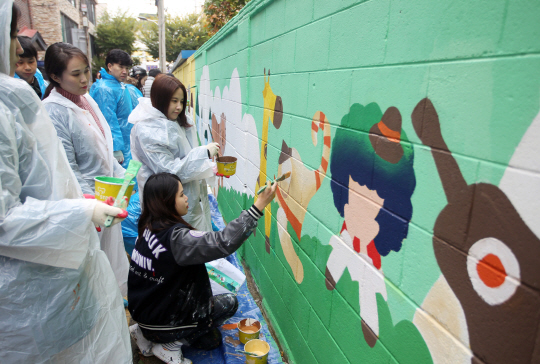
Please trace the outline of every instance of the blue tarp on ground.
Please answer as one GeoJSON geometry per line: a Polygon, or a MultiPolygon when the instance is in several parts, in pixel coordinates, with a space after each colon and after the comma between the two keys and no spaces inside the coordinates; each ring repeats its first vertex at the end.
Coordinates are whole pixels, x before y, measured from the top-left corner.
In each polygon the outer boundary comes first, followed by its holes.
{"type": "MultiPolygon", "coordinates": [[[[244,350],[244,345],[238,340],[238,329],[226,330],[220,328],[223,338],[223,345],[216,349],[211,351],[203,351],[190,348],[183,348],[183,352],[186,358],[190,359],[197,364],[245,364],[245,355],[236,352],[236,350],[244,350]]],[[[260,332],[260,339],[270,343],[270,352],[268,358],[268,364],[277,364],[282,362],[278,347],[271,335],[266,322],[260,310],[249,291],[245,282],[238,292],[237,297],[239,302],[239,306],[238,310],[234,316],[228,320],[225,324],[236,323],[245,318],[253,318],[257,320],[262,324],[262,328],[260,332]]],[[[130,204],[128,207],[129,217],[122,222],[122,228],[126,250],[129,254],[133,249],[137,234],[137,223],[140,209],[139,195],[137,191],[130,200],[130,204]]],[[[219,212],[217,200],[213,195],[209,194],[212,222],[221,231],[225,226],[221,213],[219,212]]],[[[226,259],[238,268],[245,273],[235,253],[226,259]]]]}

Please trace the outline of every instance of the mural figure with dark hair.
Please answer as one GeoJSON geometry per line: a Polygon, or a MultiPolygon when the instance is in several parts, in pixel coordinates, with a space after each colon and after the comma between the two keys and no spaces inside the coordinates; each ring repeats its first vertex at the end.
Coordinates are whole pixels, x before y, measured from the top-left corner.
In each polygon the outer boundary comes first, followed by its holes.
{"type": "Polygon", "coordinates": [[[389,107],[383,115],[377,104],[373,103],[363,106],[359,104],[352,105],[349,113],[343,117],[341,126],[335,134],[330,163],[332,178],[331,186],[335,207],[344,220],[340,236],[333,236],[329,243],[333,249],[328,259],[326,271],[326,285],[329,290],[333,290],[347,268],[353,280],[359,283],[359,299],[364,337],[369,346],[374,347],[379,335],[379,322],[377,310],[376,293],[381,294],[386,300],[387,296],[382,266],[381,256],[386,256],[392,251],[399,251],[408,233],[408,224],[412,215],[411,197],[414,191],[416,183],[413,167],[414,153],[401,126],[401,114],[397,108],[389,107]]]}

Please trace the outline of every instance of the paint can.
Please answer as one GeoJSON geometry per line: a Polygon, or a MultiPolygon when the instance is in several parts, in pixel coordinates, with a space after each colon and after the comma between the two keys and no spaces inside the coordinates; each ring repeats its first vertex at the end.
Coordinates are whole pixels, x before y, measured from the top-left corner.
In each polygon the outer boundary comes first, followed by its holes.
{"type": "Polygon", "coordinates": [[[246,358],[246,364],[267,364],[268,355],[270,350],[270,345],[266,342],[262,340],[257,339],[253,339],[246,343],[244,349],[245,351],[260,355],[256,357],[251,355],[245,354],[246,358]]]}
{"type": "Polygon", "coordinates": [[[225,176],[230,176],[234,175],[236,171],[237,159],[236,157],[228,156],[217,157],[216,161],[218,172],[218,174],[225,176]]]}
{"type": "MultiPolygon", "coordinates": [[[[105,202],[109,196],[110,197],[116,198],[120,190],[124,180],[123,178],[108,177],[104,176],[94,177],[95,183],[95,198],[100,201],[105,202]]],[[[135,181],[131,181],[125,193],[128,202],[132,195],[133,189],[135,185],[135,181]]]]}
{"type": "Polygon", "coordinates": [[[240,342],[244,344],[253,339],[258,339],[260,331],[262,326],[259,321],[251,318],[247,318],[242,320],[238,323],[239,337],[240,342]]]}

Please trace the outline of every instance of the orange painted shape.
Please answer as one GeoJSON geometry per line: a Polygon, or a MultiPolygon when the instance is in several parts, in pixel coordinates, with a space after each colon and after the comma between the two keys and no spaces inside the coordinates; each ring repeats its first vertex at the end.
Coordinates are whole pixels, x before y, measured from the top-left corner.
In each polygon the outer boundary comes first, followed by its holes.
{"type": "Polygon", "coordinates": [[[326,172],[327,170],[328,165],[328,161],[323,157],[321,161],[321,166],[323,171],[326,172]]]}
{"type": "MultiPolygon", "coordinates": [[[[287,219],[293,228],[296,234],[298,239],[300,240],[300,236],[302,227],[302,225],[295,215],[292,212],[288,206],[285,202],[279,188],[276,190],[276,194],[278,198],[287,218],[287,219]]],[[[283,228],[286,229],[286,226],[283,228]]]]}
{"type": "Polygon", "coordinates": [[[324,139],[324,145],[330,147],[331,145],[331,137],[329,136],[325,136],[324,139]]]}
{"type": "Polygon", "coordinates": [[[321,185],[321,179],[319,170],[317,170],[313,173],[315,173],[316,183],[316,189],[317,191],[320,187],[321,185]]]}
{"type": "Polygon", "coordinates": [[[400,135],[400,131],[396,131],[392,130],[385,125],[381,120],[378,124],[378,126],[382,134],[386,137],[391,141],[394,142],[399,143],[400,135]]]}
{"type": "Polygon", "coordinates": [[[312,124],[312,130],[316,133],[317,133],[319,128],[318,127],[316,123],[314,121],[312,124]]]}
{"type": "Polygon", "coordinates": [[[477,265],[477,271],[480,278],[487,286],[493,288],[498,287],[503,284],[505,280],[507,275],[504,267],[500,259],[496,255],[492,254],[487,254],[477,265]]]}
{"type": "Polygon", "coordinates": [[[222,328],[225,330],[232,330],[237,328],[238,323],[231,323],[233,324],[228,324],[222,325],[222,328]]]}

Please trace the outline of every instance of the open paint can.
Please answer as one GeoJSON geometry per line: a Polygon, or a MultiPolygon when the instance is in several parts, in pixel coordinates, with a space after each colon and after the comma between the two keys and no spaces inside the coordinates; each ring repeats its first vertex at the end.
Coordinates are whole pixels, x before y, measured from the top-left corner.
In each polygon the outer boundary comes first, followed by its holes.
{"type": "Polygon", "coordinates": [[[239,337],[240,342],[244,344],[253,339],[258,339],[261,328],[262,327],[259,321],[251,318],[247,318],[242,320],[238,323],[239,337]]]}
{"type": "Polygon", "coordinates": [[[237,159],[236,157],[228,156],[221,156],[223,157],[218,157],[216,160],[217,170],[218,168],[218,173],[223,176],[230,176],[234,175],[236,171],[237,159]]]}
{"type": "Polygon", "coordinates": [[[267,364],[268,356],[270,349],[270,345],[266,342],[262,340],[257,339],[253,339],[246,343],[244,350],[251,353],[259,355],[255,356],[245,354],[246,358],[246,364],[267,364]]]}

